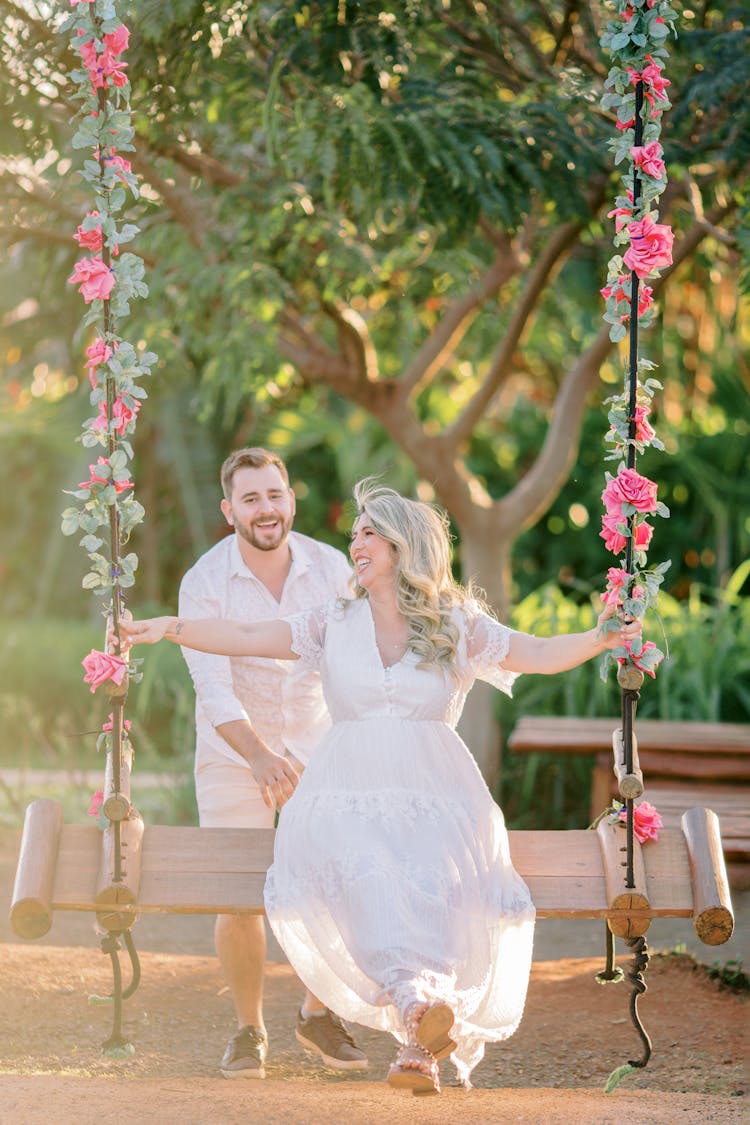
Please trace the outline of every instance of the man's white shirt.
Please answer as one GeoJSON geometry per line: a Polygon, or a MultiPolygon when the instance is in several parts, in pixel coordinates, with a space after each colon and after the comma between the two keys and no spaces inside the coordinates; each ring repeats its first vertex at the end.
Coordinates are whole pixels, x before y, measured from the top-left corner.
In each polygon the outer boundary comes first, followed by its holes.
{"type": "MultiPolygon", "coordinates": [[[[313,750],[330,726],[319,675],[298,661],[283,661],[252,657],[222,657],[182,648],[182,652],[192,676],[196,694],[196,771],[208,762],[220,758],[241,758],[215,730],[217,725],[247,718],[260,738],[275,752],[289,751],[305,766],[313,750]]],[[[333,547],[292,531],[288,537],[292,561],[279,602],[243,562],[235,534],[229,535],[204,554],[185,575],[180,586],[179,615],[186,618],[216,617],[248,622],[276,619],[327,603],[336,596],[351,596],[351,568],[345,556],[333,547]]]]}

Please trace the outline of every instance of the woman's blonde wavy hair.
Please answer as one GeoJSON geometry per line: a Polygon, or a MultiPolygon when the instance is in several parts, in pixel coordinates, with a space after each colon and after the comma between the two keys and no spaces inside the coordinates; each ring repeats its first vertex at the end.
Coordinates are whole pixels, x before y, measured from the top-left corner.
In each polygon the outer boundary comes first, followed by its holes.
{"type": "MultiPolygon", "coordinates": [[[[452,620],[452,610],[476,595],[455,581],[451,569],[450,535],[447,515],[429,504],[405,498],[394,490],[380,485],[372,478],[366,478],[355,485],[353,492],[359,515],[366,514],[374,530],[396,550],[396,596],[398,609],[407,620],[410,630],[409,646],[420,658],[419,667],[454,664],[459,631],[452,620]]],[[[356,585],[356,597],[366,597],[366,590],[356,585]]]]}

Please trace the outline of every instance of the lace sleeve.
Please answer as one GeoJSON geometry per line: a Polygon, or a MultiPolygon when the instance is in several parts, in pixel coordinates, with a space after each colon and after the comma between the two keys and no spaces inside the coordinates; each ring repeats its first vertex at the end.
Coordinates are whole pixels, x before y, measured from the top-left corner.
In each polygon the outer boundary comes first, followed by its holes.
{"type": "Polygon", "coordinates": [[[478,612],[469,616],[467,623],[467,632],[466,645],[469,664],[476,678],[486,681],[511,696],[513,684],[518,675],[503,668],[502,663],[508,654],[510,641],[514,631],[483,612],[478,612]]]}
{"type": "Polygon", "coordinates": [[[285,618],[292,631],[292,638],[291,645],[292,649],[299,657],[301,661],[313,667],[318,667],[324,648],[329,606],[319,606],[312,609],[285,618]]]}

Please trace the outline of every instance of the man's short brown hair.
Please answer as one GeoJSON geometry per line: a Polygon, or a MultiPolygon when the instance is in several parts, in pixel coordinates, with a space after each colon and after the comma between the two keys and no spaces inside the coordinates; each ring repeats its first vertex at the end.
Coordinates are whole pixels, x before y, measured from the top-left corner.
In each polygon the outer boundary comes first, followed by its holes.
{"type": "Polygon", "coordinates": [[[233,452],[223,463],[220,476],[223,493],[225,498],[230,502],[232,492],[234,475],[240,468],[261,468],[272,465],[277,467],[286,485],[289,486],[288,470],[279,456],[261,447],[248,447],[233,452]]]}

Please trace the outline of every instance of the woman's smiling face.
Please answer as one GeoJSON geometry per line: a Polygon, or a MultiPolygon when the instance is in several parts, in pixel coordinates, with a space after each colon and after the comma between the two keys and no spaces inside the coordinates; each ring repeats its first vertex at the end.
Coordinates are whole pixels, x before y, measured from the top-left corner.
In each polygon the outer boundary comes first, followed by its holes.
{"type": "Polygon", "coordinates": [[[350,553],[359,585],[370,592],[375,585],[382,585],[385,581],[392,587],[396,562],[396,552],[394,546],[374,529],[366,512],[362,512],[355,521],[352,530],[350,546],[350,553]]]}

